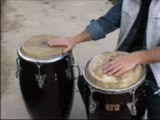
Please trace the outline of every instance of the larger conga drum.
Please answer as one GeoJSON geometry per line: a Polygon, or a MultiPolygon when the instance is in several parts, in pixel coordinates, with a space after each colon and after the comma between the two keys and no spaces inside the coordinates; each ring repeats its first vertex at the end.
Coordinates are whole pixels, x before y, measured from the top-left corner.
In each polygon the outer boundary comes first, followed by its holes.
{"type": "Polygon", "coordinates": [[[63,51],[64,47],[50,47],[47,45],[47,41],[51,40],[55,37],[51,35],[39,35],[27,40],[21,45],[17,51],[18,55],[17,64],[17,74],[19,77],[20,82],[20,86],[24,101],[26,105],[27,109],[29,113],[33,119],[67,119],[71,110],[74,92],[74,73],[73,68],[74,64],[74,60],[72,55],[71,52],[66,54],[62,54],[62,49],[63,51]]]}
{"type": "Polygon", "coordinates": [[[143,115],[145,111],[145,105],[146,107],[145,100],[144,80],[145,76],[145,67],[142,65],[138,65],[128,72],[124,74],[119,77],[109,76],[103,72],[103,66],[107,64],[114,59],[120,55],[124,55],[129,54],[124,52],[113,51],[111,52],[105,52],[101,54],[95,56],[87,62],[87,63],[83,72],[83,75],[85,79],[86,87],[86,91],[85,96],[86,98],[85,103],[88,116],[89,119],[140,119],[143,115]]]}

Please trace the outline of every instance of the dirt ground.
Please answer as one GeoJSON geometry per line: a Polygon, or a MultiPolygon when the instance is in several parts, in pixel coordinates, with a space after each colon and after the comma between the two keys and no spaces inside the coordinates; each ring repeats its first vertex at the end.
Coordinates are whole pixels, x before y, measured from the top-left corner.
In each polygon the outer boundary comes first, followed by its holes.
{"type": "MultiPolygon", "coordinates": [[[[17,52],[17,48],[23,44],[25,40],[33,36],[41,34],[50,34],[62,36],[72,36],[77,34],[85,29],[86,25],[88,25],[91,19],[96,19],[100,16],[103,15],[111,8],[112,4],[106,0],[3,0],[2,8],[1,27],[2,31],[1,32],[1,85],[1,119],[29,119],[30,117],[27,112],[22,99],[21,92],[19,86],[19,80],[14,76],[17,70],[16,65],[17,52]]],[[[105,39],[95,42],[92,41],[79,44],[73,50],[73,55],[76,62],[80,66],[81,72],[84,70],[85,64],[91,57],[104,51],[112,50],[115,48],[118,35],[118,30],[108,35],[107,35],[105,39]]],[[[75,83],[76,88],[75,91],[74,101],[71,113],[69,118],[75,119],[77,118],[81,119],[85,119],[86,115],[84,107],[78,89],[75,83]]]]}

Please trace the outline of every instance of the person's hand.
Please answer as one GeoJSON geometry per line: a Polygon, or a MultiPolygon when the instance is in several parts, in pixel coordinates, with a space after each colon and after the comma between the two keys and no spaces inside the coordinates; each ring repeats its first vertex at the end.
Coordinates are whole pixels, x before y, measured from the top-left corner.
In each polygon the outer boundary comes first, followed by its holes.
{"type": "Polygon", "coordinates": [[[117,57],[107,65],[106,66],[105,65],[103,69],[104,73],[110,76],[113,76],[118,77],[134,68],[138,63],[137,59],[138,60],[137,56],[133,53],[132,54],[126,55],[122,55],[117,57]]]}
{"type": "Polygon", "coordinates": [[[91,40],[91,37],[89,33],[85,30],[83,31],[79,34],[73,37],[57,37],[52,40],[48,41],[48,45],[52,47],[52,46],[56,47],[54,46],[63,46],[66,48],[63,50],[63,54],[64,54],[72,50],[77,43],[78,45],[78,43],[91,40]]]}
{"type": "Polygon", "coordinates": [[[63,46],[66,48],[63,50],[63,54],[67,53],[67,52],[71,51],[76,44],[75,40],[73,39],[75,38],[63,37],[57,37],[52,40],[48,41],[48,44],[50,47],[63,46]]]}

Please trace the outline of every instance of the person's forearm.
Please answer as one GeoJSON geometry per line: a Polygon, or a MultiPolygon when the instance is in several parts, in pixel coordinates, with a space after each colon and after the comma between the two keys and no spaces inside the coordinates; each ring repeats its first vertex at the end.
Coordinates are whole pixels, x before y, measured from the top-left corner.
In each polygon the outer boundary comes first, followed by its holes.
{"type": "Polygon", "coordinates": [[[81,42],[88,41],[92,39],[89,33],[85,30],[79,34],[73,38],[75,38],[76,45],[77,44],[81,42]]]}
{"type": "Polygon", "coordinates": [[[137,58],[137,64],[148,64],[153,63],[160,62],[160,47],[157,47],[149,50],[147,50],[136,52],[133,53],[134,57],[137,58]]]}

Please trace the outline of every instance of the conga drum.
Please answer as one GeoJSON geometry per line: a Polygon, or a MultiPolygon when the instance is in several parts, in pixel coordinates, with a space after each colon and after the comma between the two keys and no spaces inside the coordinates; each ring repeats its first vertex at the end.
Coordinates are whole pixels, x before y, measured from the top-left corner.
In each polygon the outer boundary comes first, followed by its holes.
{"type": "Polygon", "coordinates": [[[138,65],[131,70],[129,72],[125,73],[119,77],[109,76],[108,75],[103,73],[103,66],[107,64],[118,56],[121,55],[125,55],[129,53],[115,51],[109,52],[105,52],[101,54],[95,56],[87,62],[87,63],[83,72],[83,74],[87,88],[86,87],[87,92],[86,99],[86,107],[88,114],[88,118],[91,119],[136,119],[142,117],[145,111],[145,95],[144,86],[145,72],[146,74],[145,67],[142,65],[138,65]]]}
{"type": "Polygon", "coordinates": [[[61,51],[65,48],[63,47],[50,47],[47,45],[47,41],[51,40],[55,37],[51,35],[37,35],[39,36],[35,36],[32,38],[27,40],[18,48],[17,52],[18,56],[17,63],[17,75],[19,76],[21,92],[27,109],[29,113],[33,119],[67,119],[71,110],[74,93],[74,80],[75,76],[74,75],[73,66],[75,66],[73,57],[71,53],[71,52],[63,55],[61,51]]]}

